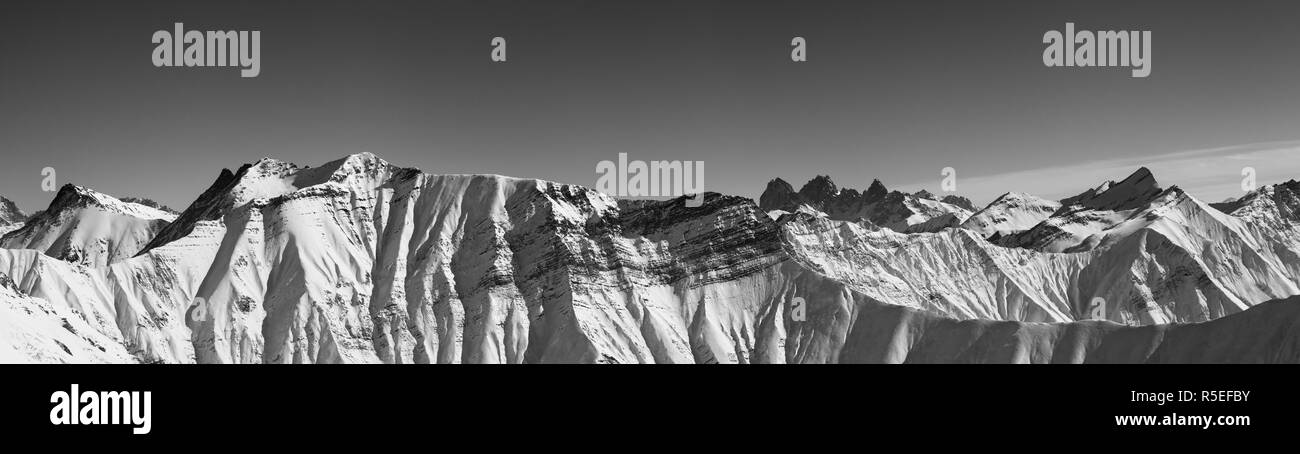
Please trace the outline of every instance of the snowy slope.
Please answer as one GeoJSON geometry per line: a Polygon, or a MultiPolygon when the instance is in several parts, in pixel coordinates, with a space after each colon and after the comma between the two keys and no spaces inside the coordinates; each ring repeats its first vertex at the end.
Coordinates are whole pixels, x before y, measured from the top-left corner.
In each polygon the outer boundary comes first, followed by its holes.
{"type": "Polygon", "coordinates": [[[1060,203],[1021,193],[1010,192],[1000,196],[983,209],[975,213],[962,223],[960,227],[974,232],[981,237],[986,238],[993,237],[992,241],[1005,236],[1029,230],[1049,217],[1061,208],[1060,203]]]}
{"type": "Polygon", "coordinates": [[[103,266],[135,255],[157,232],[175,217],[171,214],[143,205],[126,202],[92,190],[71,185],[64,185],[44,212],[31,219],[22,227],[0,237],[0,247],[8,249],[35,249],[62,260],[92,266],[103,266]]]}
{"type": "Polygon", "coordinates": [[[1176,187],[1165,190],[1158,186],[1152,174],[1145,168],[1141,168],[1120,182],[1107,182],[1098,187],[1061,201],[1061,207],[1047,219],[1028,230],[999,240],[1000,244],[1051,252],[1073,252],[1089,250],[1110,242],[1117,241],[1143,227],[1153,213],[1159,213],[1166,205],[1175,203],[1186,194],[1176,187]]]}
{"type": "Polygon", "coordinates": [[[1279,184],[1264,186],[1250,193],[1235,201],[1221,204],[1212,204],[1215,208],[1233,216],[1276,231],[1288,231],[1300,227],[1300,181],[1292,180],[1279,184]]]}
{"type": "Polygon", "coordinates": [[[126,259],[104,267],[89,267],[48,257],[35,250],[0,250],[0,272],[11,277],[15,288],[20,294],[45,301],[53,307],[65,309],[78,316],[101,334],[129,352],[137,361],[179,363],[195,361],[190,331],[185,324],[186,310],[193,305],[193,297],[216,251],[221,236],[213,226],[206,226],[194,235],[155,250],[144,256],[126,259]]]}
{"type": "Polygon", "coordinates": [[[22,294],[7,275],[0,273],[0,363],[126,363],[134,361],[121,344],[105,336],[72,311],[44,300],[22,294]]]}
{"type": "Polygon", "coordinates": [[[816,270],[882,302],[926,310],[954,318],[1061,322],[1088,317],[1095,297],[1104,299],[1104,319],[1133,324],[1206,321],[1241,311],[1255,304],[1300,293],[1298,235],[1263,229],[1221,213],[1184,194],[1173,194],[1173,199],[1161,203],[1111,233],[1103,247],[1067,254],[1006,247],[988,242],[970,230],[904,235],[859,224],[794,214],[782,218],[787,250],[797,259],[816,270]]]}

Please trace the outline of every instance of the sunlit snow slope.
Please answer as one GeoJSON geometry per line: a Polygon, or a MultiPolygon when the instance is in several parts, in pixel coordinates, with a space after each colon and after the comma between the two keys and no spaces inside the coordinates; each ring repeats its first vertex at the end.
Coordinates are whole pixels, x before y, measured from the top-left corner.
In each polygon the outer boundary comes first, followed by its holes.
{"type": "Polygon", "coordinates": [[[127,202],[81,187],[66,184],[57,194],[48,209],[26,222],[23,226],[4,235],[0,240],[0,247],[7,249],[34,249],[42,251],[51,257],[92,266],[103,266],[134,255],[152,238],[156,232],[172,220],[173,215],[148,206],[127,202]]]}

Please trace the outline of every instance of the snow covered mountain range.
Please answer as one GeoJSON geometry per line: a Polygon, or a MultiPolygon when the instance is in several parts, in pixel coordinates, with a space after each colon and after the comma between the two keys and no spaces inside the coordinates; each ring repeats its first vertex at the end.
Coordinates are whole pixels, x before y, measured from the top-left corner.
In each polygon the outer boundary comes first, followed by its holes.
{"type": "Polygon", "coordinates": [[[0,240],[0,362],[317,363],[544,363],[1109,362],[1299,362],[1300,346],[1300,182],[1266,186],[1232,203],[1207,205],[1175,187],[1161,188],[1147,169],[1057,202],[1010,192],[979,210],[962,197],[889,191],[877,180],[864,191],[838,188],[828,177],[817,177],[798,190],[779,178],[771,181],[759,200],[709,193],[700,207],[687,207],[683,200],[623,201],[581,186],[492,175],[439,175],[396,166],[365,152],[312,168],[268,159],[225,171],[179,215],[142,199],[117,199],[79,186],[64,186],[44,212],[27,220],[11,203],[0,203],[0,223],[15,225],[0,240]]]}

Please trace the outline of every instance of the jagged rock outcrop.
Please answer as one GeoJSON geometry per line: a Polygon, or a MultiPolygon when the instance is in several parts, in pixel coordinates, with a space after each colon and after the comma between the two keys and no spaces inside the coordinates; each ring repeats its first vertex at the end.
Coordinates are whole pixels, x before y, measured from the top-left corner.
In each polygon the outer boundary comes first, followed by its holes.
{"type": "Polygon", "coordinates": [[[795,212],[804,203],[802,199],[789,183],[779,178],[775,178],[768,183],[766,188],[760,196],[759,205],[764,211],[774,211],[795,212]]]}
{"type": "Polygon", "coordinates": [[[172,215],[176,215],[180,213],[173,209],[151,199],[134,197],[128,197],[120,199],[123,202],[141,205],[159,210],[172,215]]]}
{"type": "Polygon", "coordinates": [[[923,191],[913,194],[887,190],[879,180],[874,180],[865,193],[852,189],[840,189],[828,176],[820,175],[807,182],[797,193],[790,192],[791,186],[779,178],[771,181],[759,200],[761,209],[768,212],[777,211],[790,213],[798,211],[801,205],[826,214],[830,219],[850,221],[866,220],[878,225],[902,232],[930,232],[958,226],[971,214],[969,210],[937,200],[933,195],[923,191]]]}
{"type": "Polygon", "coordinates": [[[970,199],[956,195],[946,195],[938,201],[959,207],[972,212],[978,211],[978,209],[970,199]]]}

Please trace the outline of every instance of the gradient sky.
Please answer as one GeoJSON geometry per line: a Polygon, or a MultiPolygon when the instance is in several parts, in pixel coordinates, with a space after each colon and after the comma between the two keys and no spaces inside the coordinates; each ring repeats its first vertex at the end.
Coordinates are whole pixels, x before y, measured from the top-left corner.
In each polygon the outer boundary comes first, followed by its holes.
{"type": "Polygon", "coordinates": [[[594,186],[596,163],[626,151],[633,160],[704,160],[706,190],[756,197],[772,177],[782,177],[797,187],[816,174],[830,174],[841,186],[864,188],[876,177],[891,187],[937,190],[942,167],[958,169],[958,189],[981,203],[1012,189],[1057,198],[1127,174],[1138,166],[1179,161],[1173,176],[1152,165],[1158,179],[1214,201],[1238,191],[1241,164],[1256,166],[1261,184],[1300,177],[1295,142],[1300,134],[1300,4],[1293,2],[1009,2],[927,1],[869,2],[466,1],[462,2],[232,2],[174,5],[170,2],[4,2],[0,16],[0,192],[29,212],[43,208],[53,196],[40,189],[42,167],[56,168],[59,179],[119,196],[149,197],[183,210],[221,171],[267,156],[312,166],[362,150],[433,173],[496,173],[594,186]],[[1152,75],[1140,80],[1117,68],[1044,68],[1042,34],[1068,21],[1083,29],[1140,29],[1153,31],[1152,75]],[[261,30],[262,75],[246,80],[233,68],[154,68],[150,35],[179,21],[194,30],[261,30]],[[809,61],[795,64],[788,58],[793,35],[807,38],[809,61]],[[509,62],[489,62],[490,39],[507,37],[509,62]]]}

